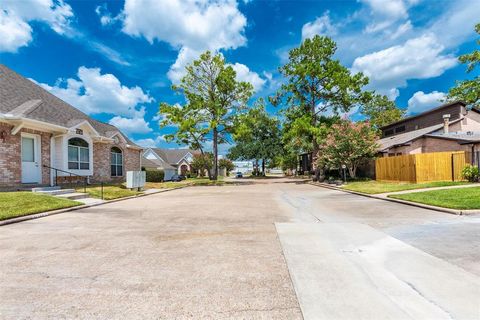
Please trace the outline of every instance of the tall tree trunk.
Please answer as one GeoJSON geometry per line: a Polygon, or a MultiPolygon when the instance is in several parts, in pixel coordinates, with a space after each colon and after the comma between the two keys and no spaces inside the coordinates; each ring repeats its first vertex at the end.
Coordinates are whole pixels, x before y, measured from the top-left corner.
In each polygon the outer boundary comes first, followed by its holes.
{"type": "Polygon", "coordinates": [[[213,130],[213,144],[214,162],[214,171],[212,179],[215,180],[217,180],[218,176],[218,132],[216,126],[213,130]]]}
{"type": "Polygon", "coordinates": [[[262,159],[262,175],[265,176],[266,175],[265,170],[265,159],[262,159]]]}

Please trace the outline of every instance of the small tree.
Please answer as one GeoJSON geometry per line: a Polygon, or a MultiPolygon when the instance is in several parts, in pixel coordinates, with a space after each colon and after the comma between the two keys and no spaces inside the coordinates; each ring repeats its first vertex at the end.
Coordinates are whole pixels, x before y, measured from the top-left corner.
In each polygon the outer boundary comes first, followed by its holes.
{"type": "Polygon", "coordinates": [[[360,123],[356,123],[346,120],[333,125],[329,131],[324,145],[318,153],[317,166],[322,167],[327,166],[339,168],[343,165],[347,166],[351,178],[355,178],[358,166],[368,160],[375,158],[378,146],[376,142],[378,138],[375,130],[366,122],[360,123]]]}
{"type": "Polygon", "coordinates": [[[231,171],[234,170],[235,166],[231,160],[227,159],[223,158],[225,159],[220,159],[218,164],[219,168],[223,169],[224,168],[226,169],[227,177],[231,171]]]}
{"type": "Polygon", "coordinates": [[[192,170],[196,172],[198,172],[199,177],[204,177],[205,175],[205,171],[210,172],[213,167],[213,158],[214,158],[212,154],[208,152],[203,153],[205,154],[195,154],[190,165],[192,170]]]}

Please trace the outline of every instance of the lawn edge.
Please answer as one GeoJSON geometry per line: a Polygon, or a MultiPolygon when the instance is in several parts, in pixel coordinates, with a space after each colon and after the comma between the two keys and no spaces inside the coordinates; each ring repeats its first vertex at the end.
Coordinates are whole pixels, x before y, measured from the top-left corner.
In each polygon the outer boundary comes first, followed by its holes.
{"type": "Polygon", "coordinates": [[[321,183],[307,182],[311,185],[344,192],[362,196],[381,200],[399,203],[429,210],[447,213],[457,215],[461,215],[478,214],[480,213],[480,209],[468,210],[460,210],[430,205],[404,200],[386,197],[387,196],[379,196],[374,194],[370,194],[353,191],[321,183]]]}
{"type": "Polygon", "coordinates": [[[160,193],[191,187],[192,186],[180,186],[182,187],[170,188],[153,192],[147,193],[131,196],[109,200],[106,200],[103,202],[91,204],[87,204],[66,208],[47,211],[22,216],[4,220],[0,220],[0,227],[7,225],[41,218],[58,214],[74,211],[91,207],[93,207],[120,201],[129,200],[134,198],[143,197],[160,193]]]}

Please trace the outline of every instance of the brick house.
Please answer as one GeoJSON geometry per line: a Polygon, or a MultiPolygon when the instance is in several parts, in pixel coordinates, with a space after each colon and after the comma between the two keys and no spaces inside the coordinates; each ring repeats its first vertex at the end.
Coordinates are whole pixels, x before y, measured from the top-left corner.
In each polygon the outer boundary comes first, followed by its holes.
{"type": "Polygon", "coordinates": [[[25,184],[52,185],[58,180],[66,180],[70,173],[103,181],[123,181],[127,171],[140,171],[140,158],[143,150],[115,127],[111,125],[97,121],[5,66],[0,63],[0,187],[17,187],[25,184]],[[56,171],[51,168],[55,168],[66,172],[56,171]]]}
{"type": "Polygon", "coordinates": [[[467,108],[466,104],[460,101],[442,105],[417,115],[409,117],[388,125],[381,128],[382,133],[382,137],[378,142],[380,146],[379,153],[383,156],[392,156],[410,154],[449,151],[464,151],[471,152],[474,156],[480,149],[480,111],[473,108],[467,108]]]}

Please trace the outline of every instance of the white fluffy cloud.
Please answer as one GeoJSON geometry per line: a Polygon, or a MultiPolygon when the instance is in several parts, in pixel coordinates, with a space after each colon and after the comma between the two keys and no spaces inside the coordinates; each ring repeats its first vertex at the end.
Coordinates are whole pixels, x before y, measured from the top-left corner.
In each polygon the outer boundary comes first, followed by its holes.
{"type": "Polygon", "coordinates": [[[362,0],[363,3],[366,4],[369,9],[370,21],[364,30],[368,33],[373,33],[381,31],[391,32],[388,28],[396,24],[397,21],[404,21],[409,18],[408,9],[412,6],[418,3],[418,0],[362,0]]]}
{"type": "Polygon", "coordinates": [[[309,22],[303,25],[302,30],[302,39],[311,38],[316,35],[326,35],[331,36],[335,35],[337,31],[335,26],[331,22],[328,12],[320,17],[317,17],[313,22],[309,22]]]}
{"type": "Polygon", "coordinates": [[[129,134],[133,133],[140,134],[144,134],[149,133],[153,131],[149,126],[149,125],[145,120],[144,115],[145,117],[145,111],[143,107],[140,111],[136,112],[132,118],[129,118],[118,116],[113,117],[109,122],[110,124],[115,126],[125,133],[129,134]]]}
{"type": "Polygon", "coordinates": [[[457,61],[454,56],[443,54],[444,46],[439,43],[436,37],[432,34],[426,34],[416,38],[410,39],[402,45],[398,45],[357,58],[353,61],[352,71],[355,72],[361,71],[370,78],[373,87],[384,93],[394,92],[399,87],[405,86],[408,79],[425,79],[441,75],[444,71],[456,65],[457,61]]]}
{"type": "Polygon", "coordinates": [[[429,93],[425,93],[422,91],[416,91],[413,95],[408,101],[408,108],[407,110],[408,114],[415,114],[420,113],[429,109],[437,106],[442,103],[446,96],[444,92],[434,91],[429,93]]]}
{"type": "Polygon", "coordinates": [[[140,146],[145,147],[159,147],[161,142],[164,142],[165,140],[164,136],[162,135],[158,136],[155,139],[149,138],[135,140],[135,143],[140,146]]]}
{"type": "Polygon", "coordinates": [[[262,89],[266,82],[266,80],[261,78],[256,72],[250,70],[246,65],[240,63],[236,63],[230,66],[234,69],[236,73],[236,77],[238,81],[242,81],[249,82],[253,85],[255,91],[258,92],[262,89]]]}
{"type": "Polygon", "coordinates": [[[66,4],[61,0],[56,1],[50,0],[33,0],[29,1],[2,1],[0,11],[0,52],[15,52],[21,47],[28,46],[32,39],[32,29],[29,23],[35,21],[41,22],[47,24],[51,29],[60,34],[64,34],[67,30],[71,19],[74,15],[71,6],[66,4]]]}
{"type": "Polygon", "coordinates": [[[100,68],[88,68],[83,66],[79,68],[77,75],[79,80],[71,78],[64,80],[60,78],[54,86],[41,83],[40,85],[55,95],[88,114],[95,114],[104,113],[113,114],[119,116],[127,116],[132,117],[137,116],[140,109],[136,109],[139,104],[152,102],[153,98],[146,93],[138,86],[132,87],[128,87],[124,85],[112,74],[101,74],[100,68]]]}
{"type": "Polygon", "coordinates": [[[121,16],[123,20],[123,32],[134,37],[143,37],[152,44],[155,40],[163,41],[180,50],[178,57],[168,74],[169,79],[173,82],[178,82],[182,75],[184,67],[195,58],[204,50],[234,49],[245,44],[246,40],[244,33],[247,21],[245,17],[238,9],[236,0],[206,0],[202,1],[190,0],[181,1],[177,0],[156,1],[146,0],[126,0],[121,16]]]}

